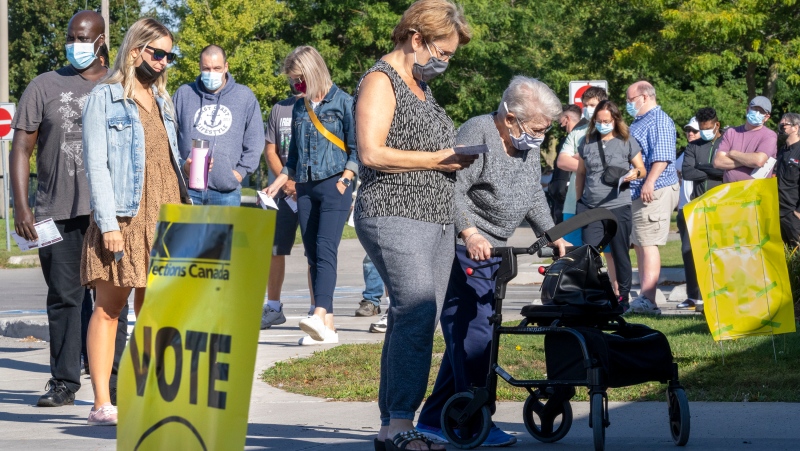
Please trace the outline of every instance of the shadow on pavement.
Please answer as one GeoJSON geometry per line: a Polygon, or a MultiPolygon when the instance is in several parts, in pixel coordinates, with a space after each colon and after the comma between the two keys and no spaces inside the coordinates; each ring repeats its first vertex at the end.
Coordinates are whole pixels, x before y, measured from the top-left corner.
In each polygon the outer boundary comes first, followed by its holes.
{"type": "Polygon", "coordinates": [[[367,430],[348,429],[318,426],[308,426],[277,424],[249,423],[247,433],[246,446],[261,449],[273,449],[277,450],[288,449],[303,449],[329,445],[334,442],[346,449],[363,450],[373,449],[373,440],[377,434],[377,430],[367,430]]]}
{"type": "Polygon", "coordinates": [[[11,359],[2,358],[0,361],[0,367],[16,370],[23,371],[38,373],[43,373],[50,374],[50,366],[46,365],[22,361],[11,359]]]}

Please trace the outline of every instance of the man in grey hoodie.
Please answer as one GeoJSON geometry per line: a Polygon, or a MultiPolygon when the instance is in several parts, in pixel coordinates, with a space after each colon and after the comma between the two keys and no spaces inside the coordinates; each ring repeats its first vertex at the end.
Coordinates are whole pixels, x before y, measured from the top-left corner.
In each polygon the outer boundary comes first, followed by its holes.
{"type": "Polygon", "coordinates": [[[215,169],[208,174],[208,189],[203,191],[190,189],[189,193],[195,205],[226,205],[239,206],[241,201],[241,180],[257,169],[265,138],[263,121],[259,104],[253,92],[247,86],[236,84],[232,75],[228,73],[228,65],[225,52],[220,46],[210,45],[203,49],[200,55],[200,74],[194,82],[180,86],[173,97],[178,125],[178,143],[181,156],[185,159],[191,158],[192,139],[208,140],[215,169]]]}

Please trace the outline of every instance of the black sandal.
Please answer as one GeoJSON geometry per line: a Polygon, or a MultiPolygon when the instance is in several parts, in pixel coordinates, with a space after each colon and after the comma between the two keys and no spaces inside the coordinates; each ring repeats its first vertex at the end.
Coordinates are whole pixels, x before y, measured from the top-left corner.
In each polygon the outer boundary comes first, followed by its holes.
{"type": "MultiPolygon", "coordinates": [[[[391,440],[385,440],[385,451],[402,451],[407,449],[408,444],[414,441],[421,441],[425,443],[428,451],[431,451],[434,443],[415,429],[414,429],[396,434],[391,440]]],[[[376,451],[383,451],[378,449],[376,444],[376,451]]]]}
{"type": "Polygon", "coordinates": [[[374,447],[375,451],[386,451],[386,447],[385,442],[375,438],[374,441],[374,447]]]}

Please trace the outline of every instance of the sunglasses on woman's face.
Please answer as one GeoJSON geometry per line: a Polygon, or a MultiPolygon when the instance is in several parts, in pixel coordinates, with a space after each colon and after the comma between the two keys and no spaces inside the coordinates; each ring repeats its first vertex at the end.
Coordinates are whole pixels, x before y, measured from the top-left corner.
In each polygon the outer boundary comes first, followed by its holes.
{"type": "Polygon", "coordinates": [[[148,45],[144,48],[151,50],[154,61],[160,61],[166,57],[168,63],[172,63],[176,58],[177,55],[174,53],[165,51],[165,50],[155,48],[148,45]]]}

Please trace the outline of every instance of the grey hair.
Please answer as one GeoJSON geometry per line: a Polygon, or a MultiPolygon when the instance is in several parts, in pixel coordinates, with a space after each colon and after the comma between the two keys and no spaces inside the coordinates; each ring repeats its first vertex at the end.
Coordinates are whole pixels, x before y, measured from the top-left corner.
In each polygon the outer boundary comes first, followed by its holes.
{"type": "Polygon", "coordinates": [[[656,99],[656,91],[653,85],[646,81],[641,81],[637,83],[636,90],[638,95],[645,95],[654,99],[656,99]]]}
{"type": "Polygon", "coordinates": [[[504,92],[498,110],[514,113],[521,121],[525,122],[537,117],[543,117],[550,121],[554,120],[562,113],[562,104],[553,91],[544,83],[536,79],[519,75],[513,77],[508,87],[504,92]]]}
{"type": "Polygon", "coordinates": [[[782,120],[786,119],[785,120],[791,124],[791,125],[796,126],[800,125],[800,114],[796,113],[785,113],[781,118],[782,120]]]}

